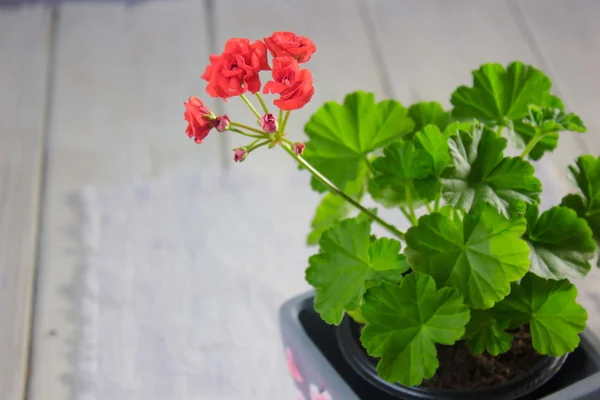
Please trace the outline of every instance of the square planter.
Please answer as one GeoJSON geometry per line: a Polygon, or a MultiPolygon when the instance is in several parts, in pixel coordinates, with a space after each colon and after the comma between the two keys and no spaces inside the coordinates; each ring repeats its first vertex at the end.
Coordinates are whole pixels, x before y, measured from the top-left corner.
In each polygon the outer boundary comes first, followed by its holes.
{"type": "MultiPolygon", "coordinates": [[[[359,399],[374,400],[388,400],[396,399],[361,378],[344,359],[339,348],[336,336],[336,327],[323,322],[313,308],[314,292],[308,292],[292,299],[283,304],[280,310],[280,327],[289,369],[297,387],[299,400],[355,400],[359,399]]],[[[530,395],[520,398],[524,400],[534,399],[547,400],[600,400],[600,343],[592,333],[586,330],[581,335],[580,346],[570,354],[561,370],[549,381],[530,395]]]]}

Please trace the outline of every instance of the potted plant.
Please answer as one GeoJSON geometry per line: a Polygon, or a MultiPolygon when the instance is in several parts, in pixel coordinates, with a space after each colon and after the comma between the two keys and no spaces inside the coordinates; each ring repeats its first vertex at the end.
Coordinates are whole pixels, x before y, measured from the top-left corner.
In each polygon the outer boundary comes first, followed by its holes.
{"type": "Polygon", "coordinates": [[[561,134],[587,131],[579,116],[565,111],[562,101],[551,93],[551,81],[543,72],[523,63],[485,64],[473,72],[473,86],[460,86],[451,95],[452,110],[444,110],[437,102],[421,102],[406,108],[396,100],[375,101],[373,94],[358,91],[347,95],[342,105],[331,100],[318,109],[306,124],[307,143],[290,140],[286,128],[290,112],[308,104],[314,92],[312,74],[304,65],[317,50],[310,39],[287,32],[277,32],[263,40],[229,39],[221,55],[212,55],[202,78],[208,82],[206,93],[219,98],[241,97],[257,118],[250,125],[215,115],[195,96],[185,103],[188,136],[200,144],[213,129],[248,136],[249,144],[234,150],[233,160],[241,163],[262,147],[283,149],[300,168],[312,174],[311,187],[324,195],[313,220],[307,243],[318,245],[318,252],[309,258],[306,278],[316,291],[284,304],[280,315],[288,363],[302,399],[402,398],[413,399],[498,399],[537,398],[553,394],[559,398],[582,399],[600,385],[600,358],[595,340],[585,332],[587,311],[576,302],[577,288],[570,280],[585,277],[592,267],[600,232],[600,159],[584,154],[569,168],[579,189],[545,211],[538,208],[542,187],[530,160],[538,160],[556,148],[561,134]],[[405,233],[360,203],[366,196],[403,214],[412,225],[405,233]],[[278,111],[272,114],[260,93],[279,96],[272,102],[278,111]],[[514,158],[504,154],[509,141],[523,152],[514,158]],[[370,232],[374,223],[386,229],[389,237],[377,237],[370,232]],[[272,78],[262,86],[260,72],[269,70],[272,78]],[[261,111],[253,106],[248,94],[255,95],[261,111]]]}

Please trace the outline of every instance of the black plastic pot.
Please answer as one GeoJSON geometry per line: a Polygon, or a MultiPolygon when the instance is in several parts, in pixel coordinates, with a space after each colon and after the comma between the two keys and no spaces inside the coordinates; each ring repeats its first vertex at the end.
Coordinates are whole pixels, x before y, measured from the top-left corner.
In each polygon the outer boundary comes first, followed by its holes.
{"type": "MultiPolygon", "coordinates": [[[[337,328],[323,322],[313,308],[313,291],[287,301],[280,309],[280,322],[283,341],[294,381],[299,392],[299,398],[307,400],[391,400],[401,398],[409,399],[413,398],[422,399],[433,398],[442,399],[445,397],[408,397],[404,392],[399,395],[390,394],[380,380],[369,379],[361,369],[347,361],[340,348],[337,336],[337,328]]],[[[565,360],[562,368],[551,378],[527,395],[518,397],[519,400],[600,400],[600,342],[587,330],[581,334],[580,346],[565,360]]],[[[489,400],[498,398],[479,393],[473,397],[468,397],[463,393],[453,398],[464,399],[475,398],[489,400]]],[[[532,371],[531,381],[536,374],[532,371]]]]}
{"type": "Polygon", "coordinates": [[[356,372],[365,380],[396,398],[403,399],[436,400],[509,400],[520,399],[536,390],[546,383],[558,372],[565,362],[568,356],[556,357],[546,357],[525,374],[519,378],[491,388],[472,390],[444,390],[415,387],[406,387],[399,384],[393,384],[385,381],[379,377],[376,371],[376,360],[368,356],[360,344],[359,335],[359,327],[352,319],[346,316],[336,331],[339,347],[345,359],[356,372]]]}

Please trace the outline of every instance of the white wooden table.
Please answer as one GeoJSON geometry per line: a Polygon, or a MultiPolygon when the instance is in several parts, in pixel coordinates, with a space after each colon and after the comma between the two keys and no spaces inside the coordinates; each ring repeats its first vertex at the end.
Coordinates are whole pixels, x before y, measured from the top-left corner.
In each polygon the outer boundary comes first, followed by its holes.
{"type": "MultiPolygon", "coordinates": [[[[231,160],[235,139],[214,133],[199,147],[184,135],[183,102],[191,94],[207,99],[200,76],[208,59],[230,36],[261,38],[276,30],[291,30],[314,39],[318,49],[310,64],[317,88],[314,100],[289,123],[300,140],[306,118],[327,99],[341,100],[346,92],[365,88],[381,98],[395,97],[407,104],[420,100],[438,100],[448,107],[449,94],[457,85],[471,83],[470,71],[486,61],[508,62],[517,59],[539,66],[553,78],[555,92],[588,123],[587,135],[563,135],[559,150],[536,167],[545,184],[544,204],[553,205],[571,186],[565,178],[566,165],[579,153],[600,153],[600,73],[600,2],[593,0],[448,1],[352,0],[169,0],[128,5],[117,2],[66,2],[57,6],[0,7],[0,399],[5,400],[166,400],[222,400],[295,398],[278,338],[277,307],[286,299],[308,288],[302,279],[310,250],[304,246],[309,220],[319,199],[308,187],[308,178],[277,150],[263,152],[238,165],[231,160]]],[[[589,308],[591,329],[600,331],[599,276],[597,269],[583,284],[580,299],[589,308]]],[[[209,102],[216,110],[237,118],[249,114],[238,100],[225,104],[209,102]]]]}

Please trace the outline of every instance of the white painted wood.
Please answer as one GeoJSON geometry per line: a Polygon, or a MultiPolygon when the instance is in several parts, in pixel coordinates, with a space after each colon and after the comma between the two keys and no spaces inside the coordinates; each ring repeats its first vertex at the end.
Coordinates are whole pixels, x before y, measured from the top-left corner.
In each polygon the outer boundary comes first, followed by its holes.
{"type": "MultiPolygon", "coordinates": [[[[160,335],[168,345],[202,326],[202,318],[196,321],[197,326],[183,328],[169,325],[166,320],[152,329],[147,325],[157,317],[150,312],[136,313],[129,300],[152,305],[158,295],[174,299],[170,311],[175,321],[182,312],[175,302],[178,298],[183,303],[194,290],[192,279],[185,288],[174,288],[170,292],[136,293],[137,280],[154,279],[159,284],[167,278],[170,261],[144,258],[147,248],[130,250],[136,257],[137,274],[133,275],[120,251],[102,245],[117,237],[121,246],[131,246],[138,232],[158,240],[163,232],[160,226],[140,222],[133,208],[113,203],[114,210],[95,209],[83,194],[85,186],[106,195],[168,176],[175,177],[208,168],[219,171],[221,161],[218,137],[208,137],[201,149],[184,134],[183,103],[190,95],[199,95],[203,88],[199,78],[208,50],[208,44],[203,3],[195,1],[147,2],[134,6],[118,3],[67,3],[59,8],[48,154],[47,187],[43,212],[38,296],[30,399],[148,399],[183,398],[175,387],[167,397],[164,392],[153,393],[155,386],[167,381],[178,386],[177,370],[168,363],[169,352],[151,363],[143,357],[155,355],[156,348],[150,337],[160,335]],[[119,225],[119,231],[100,230],[93,236],[86,236],[98,218],[107,218],[119,225]],[[99,281],[98,274],[115,272],[114,281],[99,281]],[[96,297],[89,297],[99,287],[105,290],[96,297]],[[97,240],[97,248],[88,247],[91,240],[97,240]],[[130,341],[139,339],[137,347],[130,341]],[[141,373],[143,367],[152,374],[141,373]]],[[[167,215],[165,202],[150,212],[167,215]]],[[[198,175],[188,182],[197,183],[198,175]]],[[[198,369],[195,377],[201,376],[202,370],[198,369]]]]}
{"type": "MultiPolygon", "coordinates": [[[[472,85],[470,71],[487,62],[498,62],[506,64],[517,59],[544,69],[544,60],[537,55],[523,28],[514,14],[516,10],[507,2],[480,2],[469,0],[447,2],[442,0],[413,2],[409,1],[361,0],[367,5],[394,92],[400,100],[408,104],[417,101],[437,100],[446,107],[450,107],[449,99],[453,89],[462,84],[472,85]]],[[[564,195],[573,189],[567,178],[567,165],[583,151],[575,133],[567,133],[561,137],[558,150],[544,157],[543,161],[536,164],[536,173],[544,185],[542,205],[548,207],[557,204],[564,195]]],[[[572,70],[560,69],[551,63],[548,72],[557,84],[569,107],[572,103],[575,111],[575,100],[580,93],[592,93],[593,89],[585,89],[582,82],[597,82],[597,63],[589,62],[589,68],[582,69],[579,62],[572,65],[572,70]],[[573,88],[567,89],[567,80],[573,88]]],[[[554,54],[563,55],[578,47],[579,39],[572,36],[558,40],[560,35],[580,25],[581,19],[558,11],[551,11],[557,16],[551,22],[540,16],[540,25],[544,25],[544,34],[554,31],[553,36],[556,40],[547,40],[546,47],[551,48],[554,54]],[[555,31],[552,24],[559,19],[562,28],[555,31]]],[[[584,281],[580,282],[581,299],[590,313],[590,326],[600,333],[600,300],[594,292],[600,281],[600,271],[594,270],[584,281]]],[[[588,0],[587,5],[577,2],[580,15],[588,13],[590,22],[582,26],[591,26],[597,4],[588,0]]],[[[600,48],[600,35],[586,36],[590,48],[600,48]]],[[[584,103],[587,99],[589,111],[597,102],[589,101],[589,95],[584,94],[579,102],[584,108],[580,111],[585,114],[584,103]]],[[[537,6],[531,5],[532,13],[544,8],[548,14],[552,6],[542,8],[542,2],[538,2],[537,6]]],[[[569,57],[565,56],[560,65],[567,65],[569,57]]],[[[566,9],[567,2],[556,2],[566,9]]],[[[538,46],[537,36],[533,45],[538,46]]],[[[530,2],[522,1],[529,6],[530,2]]]]}
{"type": "Polygon", "coordinates": [[[48,48],[48,35],[50,27],[50,13],[43,6],[15,9],[0,9],[0,391],[2,400],[20,400],[23,396],[27,373],[29,337],[33,299],[38,207],[42,175],[41,171],[45,115],[48,48]]]}

